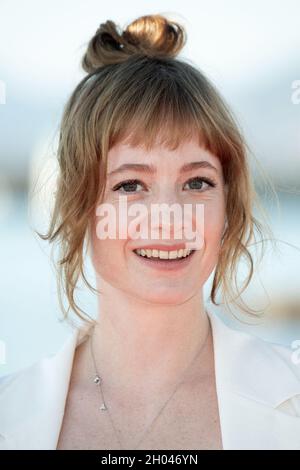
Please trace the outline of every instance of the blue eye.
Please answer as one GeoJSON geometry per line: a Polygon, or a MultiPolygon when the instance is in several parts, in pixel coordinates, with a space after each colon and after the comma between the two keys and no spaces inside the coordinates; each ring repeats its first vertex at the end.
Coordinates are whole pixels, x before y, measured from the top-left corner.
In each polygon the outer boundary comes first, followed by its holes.
{"type": "Polygon", "coordinates": [[[189,184],[191,189],[194,191],[203,191],[203,182],[211,187],[215,187],[216,185],[214,181],[209,178],[205,177],[195,177],[190,179],[184,184],[189,184]]]}
{"type": "Polygon", "coordinates": [[[135,193],[140,191],[136,191],[136,187],[139,186],[143,187],[139,180],[135,179],[130,179],[132,180],[127,180],[123,182],[120,183],[113,188],[113,191],[119,191],[122,187],[122,191],[119,192],[128,193],[135,193]]]}

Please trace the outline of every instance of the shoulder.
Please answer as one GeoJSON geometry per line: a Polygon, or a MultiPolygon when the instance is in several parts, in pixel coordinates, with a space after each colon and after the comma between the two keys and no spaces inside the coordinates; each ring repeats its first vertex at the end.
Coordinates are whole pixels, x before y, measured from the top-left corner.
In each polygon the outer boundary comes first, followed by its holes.
{"type": "Polygon", "coordinates": [[[231,389],[243,395],[274,407],[278,406],[289,398],[296,397],[300,405],[300,362],[296,360],[295,351],[291,348],[273,342],[267,341],[256,335],[248,332],[235,329],[228,325],[214,313],[209,314],[211,321],[214,344],[215,359],[219,377],[223,384],[230,384],[231,389]]]}
{"type": "Polygon", "coordinates": [[[88,336],[85,329],[74,328],[69,330],[59,350],[52,354],[45,355],[30,366],[0,378],[0,449],[17,448],[31,449],[55,448],[57,438],[64,410],[76,347],[88,336]]]}
{"type": "MultiPolygon", "coordinates": [[[[297,359],[297,352],[292,344],[290,347],[273,341],[263,339],[255,330],[255,324],[253,331],[245,330],[242,329],[242,321],[241,324],[241,328],[237,328],[234,326],[227,324],[217,313],[210,313],[209,316],[211,322],[214,338],[216,342],[221,342],[223,347],[227,345],[228,351],[231,355],[239,355],[243,354],[243,357],[249,355],[249,359],[264,359],[268,362],[270,359],[274,361],[285,362],[287,366],[292,368],[296,375],[300,374],[300,353],[297,359]]],[[[300,339],[298,347],[300,350],[300,339]]],[[[300,338],[300,330],[299,332],[299,340],[300,338]]]]}
{"type": "Polygon", "coordinates": [[[67,334],[64,339],[60,347],[53,353],[45,354],[28,366],[22,368],[14,372],[5,375],[0,378],[0,392],[5,388],[9,387],[12,384],[18,379],[30,375],[34,376],[38,370],[43,370],[49,366],[54,362],[58,362],[61,358],[65,357],[71,353],[74,348],[76,344],[77,339],[77,333],[73,331],[67,334]]]}
{"type": "Polygon", "coordinates": [[[54,352],[49,354],[45,354],[30,365],[19,370],[0,377],[0,394],[5,389],[9,387],[17,380],[23,377],[32,376],[37,378],[37,371],[45,373],[46,370],[54,369],[58,372],[62,369],[65,363],[70,361],[73,356],[75,349],[88,338],[91,330],[91,326],[83,326],[77,327],[73,325],[73,327],[66,330],[66,334],[62,343],[58,349],[54,352]]]}

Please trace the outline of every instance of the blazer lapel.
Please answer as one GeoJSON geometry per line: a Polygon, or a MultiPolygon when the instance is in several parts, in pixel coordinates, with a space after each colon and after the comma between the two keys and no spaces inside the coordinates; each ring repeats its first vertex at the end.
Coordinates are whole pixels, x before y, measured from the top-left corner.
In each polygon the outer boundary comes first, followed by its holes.
{"type": "Polygon", "coordinates": [[[290,357],[291,353],[287,348],[268,343],[250,334],[235,330],[225,325],[223,321],[214,314],[209,314],[213,331],[213,335],[215,362],[215,372],[223,445],[223,449],[300,449],[300,416],[287,413],[284,404],[291,399],[296,399],[300,407],[300,369],[293,364],[290,357]]]}
{"type": "Polygon", "coordinates": [[[44,358],[31,366],[11,376],[6,380],[0,382],[0,449],[56,449],[57,442],[62,421],[72,366],[74,353],[77,341],[78,331],[74,330],[68,337],[63,346],[55,355],[44,358]]]}
{"type": "Polygon", "coordinates": [[[300,417],[292,416],[273,407],[264,405],[251,399],[241,396],[236,395],[232,393],[222,397],[224,404],[222,418],[223,421],[222,426],[223,446],[225,450],[231,449],[236,450],[300,450],[300,417]]]}

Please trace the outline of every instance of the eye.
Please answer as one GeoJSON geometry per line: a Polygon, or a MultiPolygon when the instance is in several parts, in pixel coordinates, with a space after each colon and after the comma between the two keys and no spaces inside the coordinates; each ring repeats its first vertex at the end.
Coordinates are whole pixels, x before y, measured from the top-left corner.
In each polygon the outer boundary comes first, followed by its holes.
{"type": "Polygon", "coordinates": [[[113,191],[119,191],[125,193],[134,193],[139,192],[141,191],[136,191],[137,186],[139,186],[143,188],[144,187],[140,181],[136,179],[130,179],[117,184],[118,185],[114,186],[113,191]]]}
{"type": "Polygon", "coordinates": [[[215,187],[216,185],[216,183],[212,180],[210,178],[204,177],[196,177],[189,179],[185,184],[186,186],[186,184],[190,185],[190,189],[194,191],[201,191],[205,190],[205,185],[207,185],[211,187],[215,187]],[[204,190],[203,188],[204,185],[204,190]]]}

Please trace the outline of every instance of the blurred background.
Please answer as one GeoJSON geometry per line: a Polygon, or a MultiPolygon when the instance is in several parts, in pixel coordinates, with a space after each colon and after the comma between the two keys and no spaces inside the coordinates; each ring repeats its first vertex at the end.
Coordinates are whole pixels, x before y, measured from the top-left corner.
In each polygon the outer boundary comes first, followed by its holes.
{"type": "MultiPolygon", "coordinates": [[[[236,328],[248,330],[267,339],[290,347],[293,340],[300,339],[300,250],[300,59],[300,4],[298,0],[257,0],[165,1],[139,2],[131,0],[106,3],[94,0],[26,0],[0,0],[0,279],[0,376],[29,365],[45,353],[54,353],[63,341],[67,330],[58,320],[60,315],[56,292],[55,273],[50,265],[50,248],[35,235],[34,229],[45,228],[49,209],[49,198],[55,173],[55,156],[59,124],[64,104],[75,86],[84,75],[80,68],[80,61],[88,41],[101,22],[111,19],[123,28],[140,15],[160,13],[181,22],[187,30],[188,42],[180,56],[201,69],[215,84],[231,107],[243,130],[252,152],[250,163],[257,188],[261,197],[277,242],[277,250],[268,249],[264,259],[245,295],[245,300],[268,313],[264,322],[249,321],[241,323],[221,308],[210,307],[236,328]],[[276,198],[266,190],[263,173],[271,180],[276,189],[276,198]]],[[[96,307],[95,297],[87,292],[82,305],[92,315],[96,307]]],[[[209,280],[205,288],[208,295],[210,284],[209,280]]]]}

